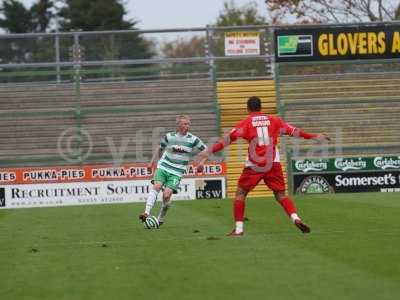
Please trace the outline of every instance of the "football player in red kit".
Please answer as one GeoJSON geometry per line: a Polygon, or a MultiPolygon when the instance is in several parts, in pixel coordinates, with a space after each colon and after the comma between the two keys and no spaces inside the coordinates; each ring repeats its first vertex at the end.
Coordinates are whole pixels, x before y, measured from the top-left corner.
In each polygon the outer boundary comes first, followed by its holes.
{"type": "Polygon", "coordinates": [[[296,226],[304,233],[310,233],[310,227],[301,220],[297,213],[297,211],[292,199],[285,194],[285,184],[279,156],[279,152],[277,148],[278,138],[281,134],[299,137],[306,139],[313,139],[321,141],[330,140],[327,134],[317,134],[307,133],[295,127],[290,125],[277,116],[267,115],[261,112],[261,102],[260,98],[253,96],[248,99],[247,104],[249,115],[241,121],[222,139],[209,148],[208,154],[218,152],[239,138],[243,138],[249,143],[248,154],[245,165],[238,182],[235,198],[233,205],[235,224],[234,230],[227,235],[232,236],[242,236],[245,206],[245,200],[248,193],[255,188],[260,181],[264,180],[265,184],[272,190],[276,199],[281,205],[296,226]]]}

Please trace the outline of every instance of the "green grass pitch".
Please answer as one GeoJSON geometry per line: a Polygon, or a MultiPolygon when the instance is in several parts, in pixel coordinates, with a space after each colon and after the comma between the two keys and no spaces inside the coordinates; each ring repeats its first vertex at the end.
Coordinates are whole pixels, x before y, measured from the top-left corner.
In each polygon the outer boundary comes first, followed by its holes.
{"type": "Polygon", "coordinates": [[[303,235],[288,219],[279,205],[271,198],[248,199],[246,210],[245,236],[240,238],[225,237],[225,233],[233,229],[231,200],[178,201],[174,203],[162,228],[158,230],[145,230],[136,218],[145,204],[107,205],[55,208],[0,210],[0,300],[29,299],[52,300],[97,299],[274,299],[364,299],[400,299],[400,193],[366,193],[364,194],[316,195],[295,198],[299,213],[312,229],[311,235],[303,235]]]}

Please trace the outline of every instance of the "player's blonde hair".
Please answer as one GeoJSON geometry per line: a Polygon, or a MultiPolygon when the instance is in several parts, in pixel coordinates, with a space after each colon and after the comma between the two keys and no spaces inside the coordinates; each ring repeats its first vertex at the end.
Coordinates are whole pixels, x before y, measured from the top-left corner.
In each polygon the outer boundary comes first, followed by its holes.
{"type": "Polygon", "coordinates": [[[181,120],[188,120],[189,122],[191,121],[189,116],[187,115],[178,115],[176,118],[176,124],[178,125],[181,120]]]}

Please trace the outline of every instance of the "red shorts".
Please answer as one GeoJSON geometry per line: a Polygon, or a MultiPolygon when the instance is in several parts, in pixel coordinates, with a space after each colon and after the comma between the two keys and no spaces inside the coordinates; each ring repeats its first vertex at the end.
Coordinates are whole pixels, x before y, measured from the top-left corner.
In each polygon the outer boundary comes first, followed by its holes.
{"type": "Polygon", "coordinates": [[[285,191],[285,183],[282,170],[281,164],[278,162],[274,162],[271,169],[265,172],[258,172],[249,167],[244,168],[238,182],[238,185],[245,190],[249,192],[255,188],[262,178],[265,183],[271,190],[276,192],[285,191]]]}

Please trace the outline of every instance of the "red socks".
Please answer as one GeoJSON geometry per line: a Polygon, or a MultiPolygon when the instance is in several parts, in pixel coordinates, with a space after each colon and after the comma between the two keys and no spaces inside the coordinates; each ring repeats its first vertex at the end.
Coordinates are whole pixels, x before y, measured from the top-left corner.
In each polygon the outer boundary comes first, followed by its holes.
{"type": "Polygon", "coordinates": [[[239,221],[243,222],[244,218],[245,205],[245,201],[243,200],[235,200],[233,204],[233,209],[234,217],[235,221],[239,221]]]}
{"type": "Polygon", "coordinates": [[[289,197],[285,197],[280,201],[279,202],[282,206],[289,217],[294,213],[297,213],[296,208],[293,202],[289,197]]]}
{"type": "MultiPolygon", "coordinates": [[[[235,221],[243,222],[244,218],[245,205],[245,201],[243,200],[235,200],[233,204],[233,212],[235,221]]],[[[297,212],[295,205],[292,200],[288,197],[286,197],[279,201],[279,202],[289,217],[294,213],[298,213],[297,212]]]]}

